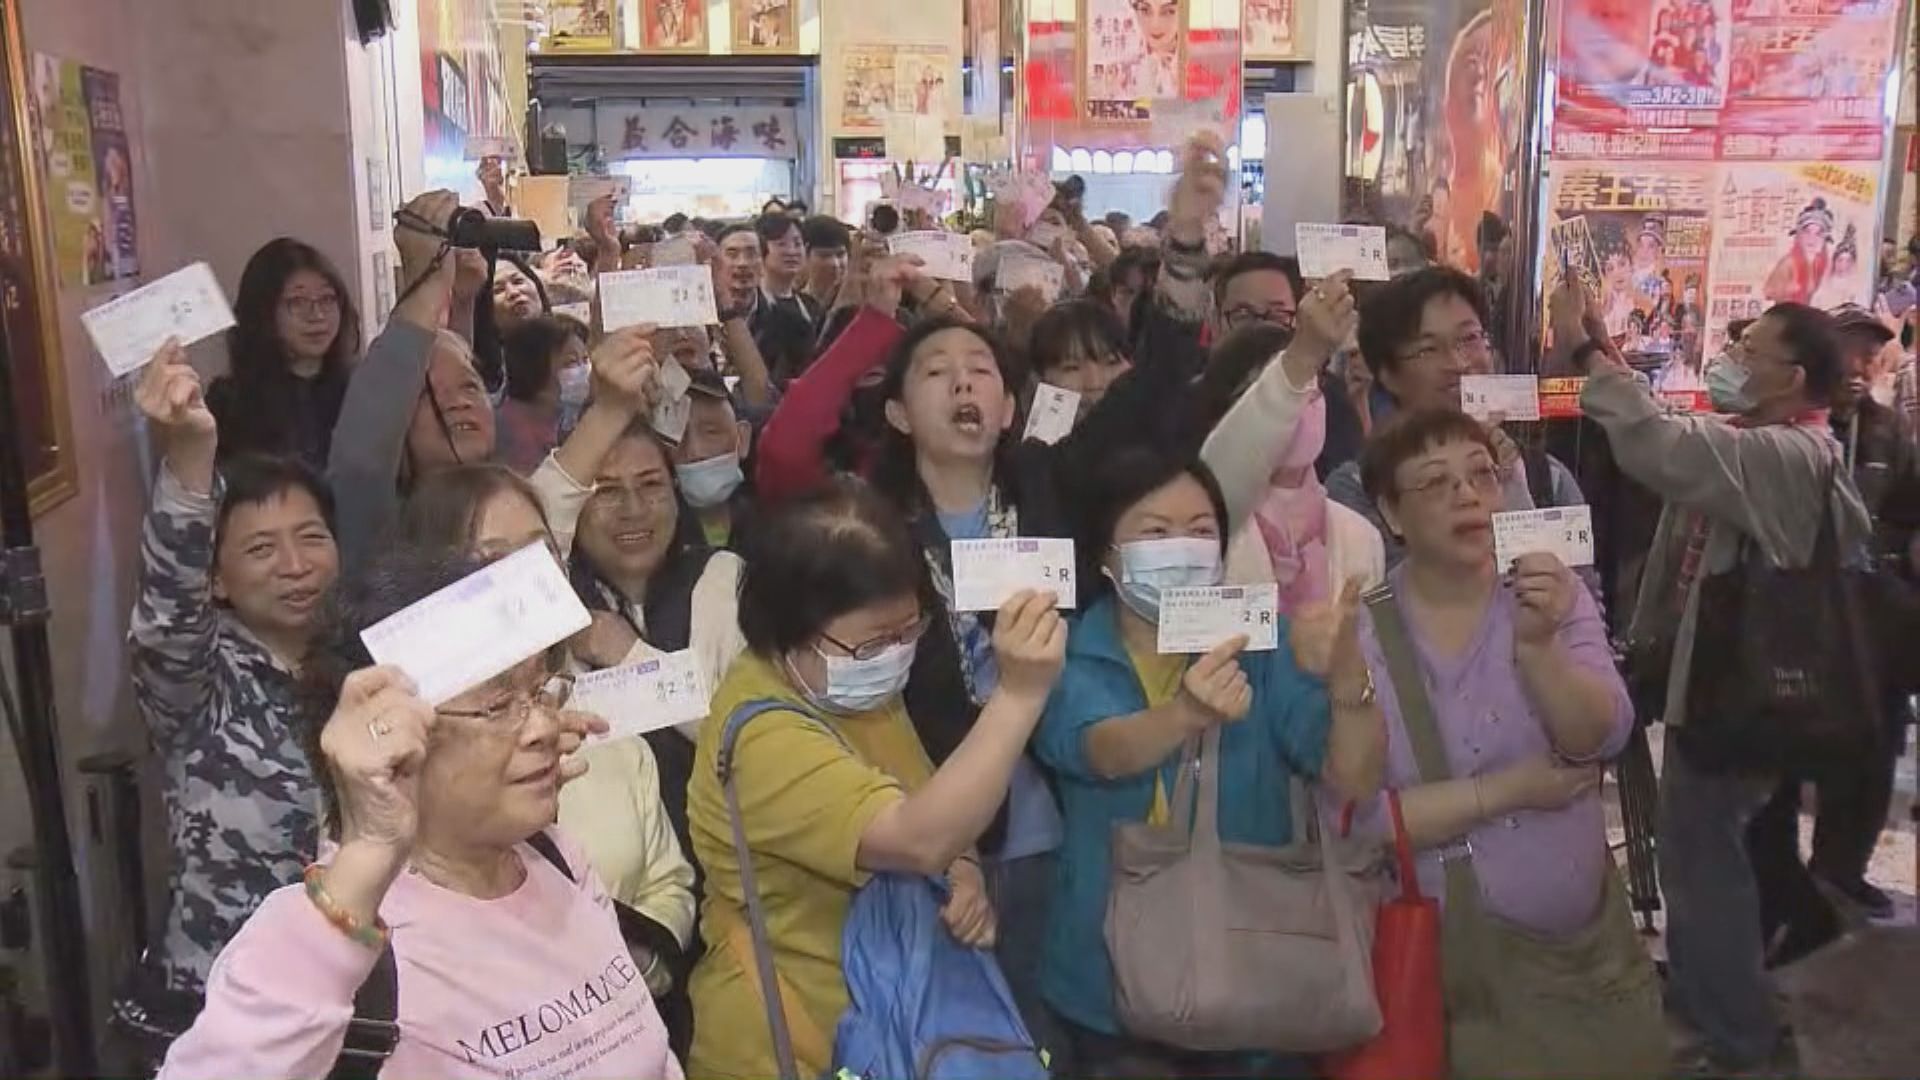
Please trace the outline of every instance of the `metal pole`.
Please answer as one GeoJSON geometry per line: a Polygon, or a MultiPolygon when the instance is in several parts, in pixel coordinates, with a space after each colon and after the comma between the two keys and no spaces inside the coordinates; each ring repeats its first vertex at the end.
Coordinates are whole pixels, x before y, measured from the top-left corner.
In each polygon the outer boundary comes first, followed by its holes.
{"type": "Polygon", "coordinates": [[[65,808],[54,703],[45,583],[36,549],[21,447],[15,442],[20,432],[12,386],[12,352],[4,334],[0,334],[0,422],[8,433],[0,437],[0,580],[12,650],[17,723],[14,733],[32,819],[35,854],[34,883],[57,1076],[97,1076],[82,906],[65,808]]]}
{"type": "Polygon", "coordinates": [[[1549,25],[1558,8],[1551,0],[1527,0],[1524,45],[1520,64],[1523,75],[1522,110],[1519,145],[1516,149],[1517,173],[1511,228],[1515,254],[1512,279],[1507,285],[1506,337],[1509,371],[1538,372],[1540,366],[1539,319],[1544,299],[1541,289],[1545,231],[1542,226],[1546,204],[1546,158],[1550,146],[1551,112],[1548,103],[1549,43],[1555,40],[1549,25]]]}

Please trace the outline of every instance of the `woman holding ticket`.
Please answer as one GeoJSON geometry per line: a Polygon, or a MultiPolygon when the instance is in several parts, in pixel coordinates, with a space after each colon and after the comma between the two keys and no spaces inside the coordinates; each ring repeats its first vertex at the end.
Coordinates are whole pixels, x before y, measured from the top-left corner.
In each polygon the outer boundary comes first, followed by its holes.
{"type": "Polygon", "coordinates": [[[996,814],[1062,664],[1068,632],[1051,596],[1022,591],[1001,607],[990,638],[1000,680],[961,743],[936,767],[909,718],[903,691],[933,613],[920,549],[893,508],[857,481],[844,481],[782,507],[755,525],[741,589],[741,625],[749,647],[719,688],[700,737],[689,800],[695,855],[708,874],[700,933],[709,946],[692,979],[697,1025],[689,1069],[696,1076],[761,1080],[779,1073],[757,981],[746,888],[752,879],[765,906],[773,963],[802,1075],[817,1075],[827,1066],[831,1035],[849,1000],[841,963],[841,933],[854,892],[878,872],[947,876],[953,894],[941,914],[949,932],[971,947],[992,946],[997,928],[974,846],[996,814]],[[719,766],[734,716],[744,724],[730,743],[731,779],[722,781],[719,766]],[[754,879],[745,878],[736,844],[745,846],[754,879]]]}
{"type": "MultiPolygon", "coordinates": [[[[1568,568],[1553,554],[1527,553],[1496,565],[1494,515],[1502,503],[1495,447],[1483,425],[1459,411],[1429,410],[1406,413],[1374,435],[1362,461],[1364,486],[1406,548],[1406,558],[1389,576],[1390,593],[1372,598],[1362,647],[1388,719],[1387,784],[1400,792],[1405,825],[1417,854],[1422,892],[1443,899],[1455,1075],[1483,1075],[1497,1061],[1508,1075],[1658,1076],[1667,1049],[1653,974],[1631,924],[1607,845],[1599,770],[1626,745],[1634,714],[1594,601],[1568,568]],[[1490,1013],[1466,972],[1469,962],[1508,969],[1486,972],[1496,986],[1517,971],[1554,970],[1558,980],[1530,992],[1570,1004],[1550,1011],[1507,1000],[1490,1013]],[[1470,939],[1526,953],[1506,960],[1465,952],[1470,939]]],[[[1357,827],[1389,836],[1384,799],[1360,813],[1357,827]]]]}
{"type": "Polygon", "coordinates": [[[564,708],[572,686],[549,649],[438,705],[429,705],[396,667],[372,667],[361,631],[465,578],[475,564],[407,548],[382,556],[340,596],[308,662],[308,743],[332,841],[303,879],[268,896],[217,962],[208,986],[206,1010],[169,1052],[162,1078],[327,1076],[348,1040],[374,1034],[351,1019],[387,1019],[389,1052],[370,1071],[405,1077],[681,1077],[644,976],[651,959],[631,951],[597,875],[572,841],[550,831],[561,787],[585,767],[567,757],[605,723],[564,708]]]}
{"type": "MultiPolygon", "coordinates": [[[[1184,745],[1211,730],[1219,729],[1219,829],[1224,842],[1283,846],[1294,834],[1289,795],[1292,779],[1328,784],[1344,797],[1369,798],[1378,786],[1384,753],[1383,730],[1357,637],[1357,586],[1349,585],[1338,610],[1318,609],[1287,624],[1269,599],[1261,612],[1245,607],[1223,619],[1185,621],[1189,640],[1173,642],[1172,592],[1220,585],[1226,546],[1226,503],[1209,470],[1198,462],[1139,448],[1118,452],[1094,478],[1077,544],[1100,596],[1075,619],[1065,671],[1035,738],[1036,752],[1059,776],[1066,835],[1059,857],[1058,891],[1042,963],[1042,985],[1048,1004],[1069,1023],[1075,1065],[1087,1076],[1290,1075],[1271,1064],[1256,1067],[1249,1053],[1193,1053],[1130,1036],[1115,1013],[1113,972],[1103,931],[1110,890],[1111,837],[1116,824],[1166,821],[1184,745]],[[1291,648],[1278,647],[1282,629],[1290,631],[1291,648]]],[[[1225,609],[1248,590],[1221,590],[1216,597],[1180,598],[1225,609]]]]}

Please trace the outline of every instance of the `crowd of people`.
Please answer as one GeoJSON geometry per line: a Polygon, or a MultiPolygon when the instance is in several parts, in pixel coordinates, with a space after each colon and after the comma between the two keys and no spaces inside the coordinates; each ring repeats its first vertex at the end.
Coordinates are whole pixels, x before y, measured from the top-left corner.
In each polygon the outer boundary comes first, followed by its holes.
{"type": "MultiPolygon", "coordinates": [[[[1154,226],[1089,221],[1072,186],[1036,215],[1002,204],[966,281],[940,279],[867,227],[774,206],[754,221],[615,228],[607,202],[543,253],[453,248],[454,194],[421,194],[396,216],[402,298],[369,343],[343,278],[311,245],[284,238],[261,247],[240,279],[227,374],[207,385],[172,344],[146,368],[137,398],[161,449],[131,630],[138,707],[162,766],[172,852],[169,919],[115,1005],[133,1068],[172,1078],[252,1076],[789,1077],[827,1072],[850,995],[842,938],[863,888],[902,875],[939,881],[941,933],[993,957],[1036,1053],[1058,1077],[1323,1076],[1330,1045],[1172,1039],[1141,1025],[1136,953],[1110,914],[1135,867],[1117,837],[1201,819],[1227,850],[1338,849],[1377,899],[1414,886],[1443,905],[1447,1047],[1455,1075],[1664,1076],[1671,1063],[1659,979],[1633,929],[1607,839],[1601,772],[1646,722],[1668,724],[1659,848],[1669,914],[1668,1005],[1701,1036],[1698,1075],[1788,1067],[1793,1052],[1764,969],[1832,941],[1837,917],[1810,874],[1869,908],[1886,900],[1863,876],[1886,806],[1911,686],[1837,656],[1805,676],[1874,715],[1849,755],[1781,763],[1727,752],[1778,700],[1728,696],[1732,632],[1793,641],[1790,616],[1725,583],[1755,568],[1914,579],[1920,486],[1911,426],[1865,386],[1894,332],[1872,315],[1779,304],[1752,321],[1706,376],[1721,417],[1670,414],[1626,364],[1600,301],[1571,285],[1553,298],[1553,362],[1588,374],[1582,403],[1624,473],[1666,504],[1636,595],[1606,595],[1600,575],[1539,552],[1496,564],[1494,514],[1583,504],[1576,474],[1528,432],[1460,412],[1462,378],[1527,367],[1529,348],[1498,343],[1484,279],[1402,251],[1390,282],[1304,281],[1294,259],[1208,245],[1228,181],[1223,146],[1197,135],[1154,226]],[[499,559],[537,545],[552,553],[591,615],[589,629],[438,706],[368,653],[361,630],[499,559]],[[705,328],[599,330],[596,278],[683,240],[712,271],[719,321],[705,328]],[[569,708],[581,675],[688,652],[712,694],[705,719],[610,739],[645,720],[569,708]],[[1070,538],[1078,599],[1024,590],[990,613],[958,601],[953,542],[1070,538]],[[1200,655],[1162,654],[1155,638],[1172,589],[1277,584],[1277,648],[1235,637],[1200,655]],[[1052,443],[1024,434],[1040,386],[1078,395],[1072,430],[1052,443]],[[1065,295],[999,287],[995,272],[1017,257],[1061,262],[1065,295]],[[1821,784],[1821,830],[1809,872],[1792,829],[1802,780],[1821,784]],[[687,385],[683,431],[654,421],[673,381],[687,385]],[[1389,882],[1395,836],[1410,842],[1417,881],[1389,882]],[[1613,638],[1654,644],[1622,672],[1613,638]]],[[[1295,933],[1319,933],[1324,909],[1264,913],[1295,933]]],[[[1201,1008],[1207,971],[1157,971],[1201,1008]]],[[[1287,970],[1242,991],[1286,1001],[1287,970]]],[[[1201,910],[1167,907],[1150,937],[1201,910]]]]}

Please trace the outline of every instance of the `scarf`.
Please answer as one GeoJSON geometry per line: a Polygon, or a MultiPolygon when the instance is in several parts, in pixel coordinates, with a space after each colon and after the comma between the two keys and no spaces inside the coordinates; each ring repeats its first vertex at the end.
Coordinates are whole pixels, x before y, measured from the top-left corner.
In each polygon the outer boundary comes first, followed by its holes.
{"type": "Polygon", "coordinates": [[[1328,496],[1313,466],[1324,448],[1327,429],[1327,406],[1324,396],[1315,391],[1275,467],[1267,493],[1253,515],[1272,562],[1280,591],[1280,612],[1292,615],[1310,605],[1330,602],[1327,546],[1328,496]]]}

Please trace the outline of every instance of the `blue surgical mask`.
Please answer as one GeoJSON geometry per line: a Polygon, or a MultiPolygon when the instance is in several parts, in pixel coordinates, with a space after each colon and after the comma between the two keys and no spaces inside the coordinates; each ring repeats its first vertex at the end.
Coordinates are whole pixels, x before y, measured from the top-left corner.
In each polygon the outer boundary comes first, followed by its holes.
{"type": "Polygon", "coordinates": [[[1751,411],[1756,404],[1747,389],[1750,373],[1745,365],[1726,359],[1722,359],[1709,366],[1704,376],[1711,404],[1719,412],[1736,415],[1743,415],[1751,411]]]}
{"type": "Polygon", "coordinates": [[[917,641],[894,644],[870,659],[819,653],[825,663],[827,685],[824,691],[809,691],[808,695],[816,705],[831,712],[845,714],[862,712],[877,708],[901,693],[907,684],[917,649],[917,641]]]}
{"type": "Polygon", "coordinates": [[[745,481],[738,454],[727,453],[702,461],[676,466],[675,471],[679,488],[689,504],[697,509],[708,509],[725,503],[745,481]]]}
{"type": "Polygon", "coordinates": [[[1162,594],[1169,589],[1218,585],[1222,576],[1220,542],[1217,538],[1181,537],[1176,538],[1138,541],[1120,545],[1121,571],[1116,583],[1119,597],[1130,610],[1150,621],[1157,622],[1162,594]]]}
{"type": "Polygon", "coordinates": [[[576,416],[583,411],[590,393],[591,372],[588,364],[575,364],[564,368],[558,373],[559,402],[563,414],[576,416]]]}

